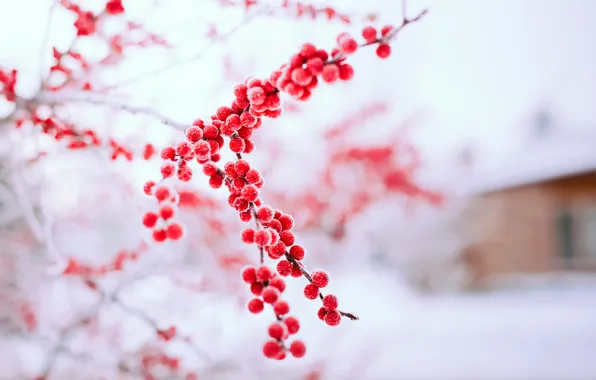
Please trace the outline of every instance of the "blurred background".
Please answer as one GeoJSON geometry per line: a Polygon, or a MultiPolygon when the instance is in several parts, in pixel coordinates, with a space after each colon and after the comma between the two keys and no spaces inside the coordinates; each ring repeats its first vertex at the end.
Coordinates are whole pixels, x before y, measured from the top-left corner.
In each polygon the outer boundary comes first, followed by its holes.
{"type": "Polygon", "coordinates": [[[321,379],[418,379],[571,380],[596,379],[596,52],[596,4],[589,0],[452,1],[408,0],[404,10],[400,1],[162,0],[122,0],[125,11],[105,18],[106,1],[0,0],[0,325],[0,379],[321,379]],[[329,50],[341,31],[359,38],[363,26],[399,25],[404,17],[413,18],[426,8],[430,13],[400,31],[388,59],[379,59],[372,49],[362,48],[349,59],[356,72],[351,82],[320,86],[307,103],[284,98],[284,113],[280,119],[267,119],[253,137],[257,148],[247,158],[267,179],[262,194],[267,203],[295,216],[297,240],[307,248],[306,267],[331,272],[330,290],[339,296],[341,308],[357,314],[361,320],[328,327],[317,318],[318,303],[303,298],[304,279],[287,278],[287,298],[302,327],[297,336],[307,344],[306,357],[277,362],[263,357],[261,350],[271,320],[266,314],[251,315],[245,307],[251,295],[239,276],[242,266],[258,263],[258,252],[240,241],[243,224],[228,206],[226,191],[211,189],[198,168],[190,182],[171,181],[180,194],[179,212],[187,233],[182,241],[154,244],[140,220],[155,205],[142,191],[145,181],[159,179],[159,150],[184,136],[174,125],[187,125],[232,101],[232,87],[249,76],[266,77],[308,41],[329,50]],[[75,142],[87,137],[96,139],[80,150],[75,142]],[[98,30],[77,38],[77,32],[91,25],[98,30]]]}

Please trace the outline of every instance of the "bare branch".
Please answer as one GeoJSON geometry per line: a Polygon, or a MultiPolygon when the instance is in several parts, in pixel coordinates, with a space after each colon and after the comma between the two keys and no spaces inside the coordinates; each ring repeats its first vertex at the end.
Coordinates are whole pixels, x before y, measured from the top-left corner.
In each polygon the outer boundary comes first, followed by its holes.
{"type": "Polygon", "coordinates": [[[178,66],[187,64],[200,59],[204,56],[219,42],[228,38],[237,32],[256,18],[259,14],[263,13],[266,9],[262,8],[247,17],[240,23],[228,31],[217,38],[213,38],[204,48],[192,56],[174,61],[162,67],[125,80],[118,83],[114,84],[98,89],[99,92],[104,92],[113,90],[125,86],[136,83],[163,73],[178,66]]]}
{"type": "Polygon", "coordinates": [[[160,113],[156,110],[146,107],[131,105],[124,103],[117,99],[110,98],[100,94],[84,92],[61,92],[57,93],[47,92],[42,92],[34,99],[30,101],[25,101],[28,103],[52,105],[57,105],[65,103],[86,103],[101,106],[105,106],[124,111],[129,113],[148,116],[156,119],[162,123],[179,130],[184,131],[188,126],[188,124],[178,122],[160,113]]]}

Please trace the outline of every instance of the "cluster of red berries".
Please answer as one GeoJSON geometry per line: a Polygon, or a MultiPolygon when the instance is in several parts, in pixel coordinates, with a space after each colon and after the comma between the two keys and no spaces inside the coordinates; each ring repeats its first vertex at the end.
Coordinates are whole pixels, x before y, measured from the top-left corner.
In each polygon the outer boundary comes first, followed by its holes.
{"type": "Polygon", "coordinates": [[[287,315],[290,310],[289,304],[280,298],[286,286],[285,282],[278,276],[267,265],[262,265],[257,268],[250,266],[246,267],[242,272],[242,277],[245,282],[250,285],[250,291],[256,296],[248,302],[248,308],[251,313],[257,314],[263,312],[265,303],[271,305],[277,321],[271,324],[268,329],[268,334],[271,339],[265,342],[262,349],[264,355],[268,358],[279,360],[283,360],[286,356],[286,352],[289,351],[291,355],[297,358],[304,356],[306,349],[304,343],[299,340],[294,340],[287,348],[285,343],[289,336],[297,333],[300,328],[300,324],[297,318],[287,315]]]}
{"type": "Polygon", "coordinates": [[[178,203],[178,195],[173,189],[163,184],[157,185],[152,181],[148,181],[144,187],[144,192],[148,195],[154,196],[160,206],[158,212],[148,211],[143,215],[142,222],[145,227],[152,229],[152,236],[154,241],[158,242],[162,242],[168,239],[173,240],[177,240],[181,238],[183,234],[183,228],[181,224],[173,220],[176,212],[176,206],[178,203]]]}
{"type": "MultiPolygon", "coordinates": [[[[262,117],[276,118],[281,115],[280,92],[284,92],[301,101],[307,100],[319,82],[319,75],[325,83],[332,83],[338,80],[350,80],[354,73],[353,67],[344,61],[360,47],[378,43],[377,55],[382,58],[389,56],[390,51],[387,42],[394,35],[392,27],[384,27],[378,39],[375,28],[367,27],[361,32],[366,42],[360,45],[347,34],[341,34],[337,39],[338,46],[329,53],[309,43],[303,44],[299,52],[266,79],[250,78],[234,88],[234,100],[231,105],[218,108],[208,124],[199,119],[186,131],[186,141],[164,148],[161,155],[165,162],[161,169],[163,180],[175,175],[182,181],[189,181],[193,174],[187,163],[194,159],[203,166],[203,173],[208,176],[211,187],[220,188],[225,184],[230,193],[228,200],[229,205],[238,211],[241,221],[248,222],[254,219],[256,228],[245,228],[242,233],[242,240],[246,243],[256,245],[261,253],[261,265],[265,251],[272,260],[284,258],[277,263],[276,269],[280,276],[306,277],[309,281],[304,290],[304,295],[310,299],[320,298],[324,304],[317,314],[330,326],[339,325],[342,315],[354,320],[357,316],[339,311],[337,297],[333,295],[323,295],[320,290],[329,284],[329,275],[320,270],[309,274],[301,262],[305,255],[304,247],[295,244],[296,237],[292,231],[295,222],[292,217],[263,204],[259,192],[264,183],[261,174],[242,158],[242,153],[250,153],[255,149],[251,137],[254,130],[260,127],[262,117]],[[219,151],[224,145],[224,136],[229,138],[229,149],[236,154],[237,162],[227,162],[222,170],[216,164],[220,159],[219,151]]],[[[277,321],[269,329],[269,334],[272,339],[264,344],[263,353],[267,358],[284,359],[287,350],[295,357],[301,357],[306,353],[303,342],[295,341],[286,350],[284,341],[299,328],[298,319],[285,316],[289,311],[288,303],[278,298],[285,288],[285,282],[268,267],[262,264],[259,268],[249,267],[242,272],[242,277],[256,297],[249,302],[248,307],[252,313],[260,313],[264,308],[265,302],[272,305],[277,321]]],[[[145,184],[145,192],[156,197],[162,206],[159,213],[146,213],[143,221],[146,227],[155,228],[158,220],[168,221],[172,216],[168,203],[177,197],[166,186],[159,186],[154,192],[155,183],[151,181],[145,184]],[[161,214],[166,206],[166,216],[161,214]]],[[[176,223],[170,223],[167,227],[154,229],[154,240],[179,239],[183,229],[176,223]]]]}

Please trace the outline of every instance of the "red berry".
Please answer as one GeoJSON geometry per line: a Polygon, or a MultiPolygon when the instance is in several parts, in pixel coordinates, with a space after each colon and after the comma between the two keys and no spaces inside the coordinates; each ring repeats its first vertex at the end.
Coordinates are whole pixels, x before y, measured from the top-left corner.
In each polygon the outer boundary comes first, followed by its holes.
{"type": "Polygon", "coordinates": [[[358,47],[358,43],[352,38],[344,38],[343,40],[342,38],[340,45],[341,45],[341,49],[347,54],[351,54],[355,52],[356,51],[358,47]]]}
{"type": "Polygon", "coordinates": [[[283,241],[286,246],[291,246],[293,245],[295,241],[295,237],[294,233],[288,230],[284,231],[283,231],[279,234],[280,236],[281,241],[283,241]]]}
{"type": "Polygon", "coordinates": [[[153,181],[148,181],[144,184],[143,189],[144,193],[147,195],[152,195],[152,191],[154,186],[155,186],[155,182],[153,181]]]}
{"type": "Polygon", "coordinates": [[[319,288],[323,288],[328,285],[329,281],[329,277],[327,273],[323,271],[314,271],[311,275],[312,281],[313,279],[313,284],[319,288]]]}
{"type": "Polygon", "coordinates": [[[368,26],[362,29],[362,35],[365,40],[365,41],[370,43],[376,41],[377,35],[377,31],[374,27],[368,26]]]}
{"type": "Polygon", "coordinates": [[[186,130],[185,134],[187,139],[192,143],[202,139],[203,137],[203,130],[201,129],[197,126],[191,126],[186,130]]]}
{"type": "Polygon", "coordinates": [[[328,64],[324,66],[322,73],[322,78],[325,82],[330,83],[332,83],[339,79],[339,69],[337,65],[335,64],[328,64]]]}
{"type": "Polygon", "coordinates": [[[303,342],[299,340],[296,340],[291,343],[289,350],[292,355],[297,358],[300,358],[304,356],[306,351],[306,348],[303,342]]]}
{"type": "Polygon", "coordinates": [[[162,219],[167,220],[173,217],[175,212],[173,207],[168,205],[165,205],[160,208],[160,217],[161,215],[162,219]]]}
{"type": "Polygon", "coordinates": [[[323,298],[323,305],[326,309],[330,310],[334,310],[337,309],[338,305],[338,301],[336,296],[329,294],[323,298]]]}
{"type": "Polygon", "coordinates": [[[156,229],[158,230],[153,230],[152,235],[153,239],[157,242],[162,242],[166,240],[167,238],[167,231],[164,229],[156,229]]]}
{"type": "Polygon", "coordinates": [[[163,178],[168,178],[172,176],[176,170],[176,167],[174,163],[170,162],[164,162],[161,166],[160,170],[163,178]]]}
{"type": "Polygon", "coordinates": [[[278,289],[274,287],[270,286],[268,286],[263,289],[262,296],[264,302],[267,303],[272,304],[278,300],[280,295],[280,293],[278,289]]]}
{"type": "Polygon", "coordinates": [[[280,260],[277,265],[277,269],[278,273],[282,276],[287,276],[291,274],[293,265],[288,261],[286,260],[280,260]]]}
{"type": "Polygon", "coordinates": [[[215,175],[210,177],[209,181],[209,185],[213,188],[219,188],[222,186],[224,178],[222,175],[218,174],[215,175]]]}
{"type": "Polygon", "coordinates": [[[276,316],[288,314],[290,310],[289,304],[286,301],[282,300],[277,300],[273,305],[273,309],[276,316]]]}
{"type": "Polygon", "coordinates": [[[299,331],[300,325],[298,319],[294,317],[290,316],[289,316],[284,319],[284,324],[285,322],[289,334],[295,334],[299,331]]]}
{"type": "Polygon", "coordinates": [[[270,206],[261,206],[257,211],[257,217],[261,223],[268,223],[273,219],[274,215],[274,213],[270,206]]]}
{"type": "Polygon", "coordinates": [[[348,64],[344,63],[343,63],[339,65],[339,76],[340,80],[347,81],[353,78],[354,72],[354,70],[352,66],[348,64]]]}
{"type": "Polygon", "coordinates": [[[241,159],[237,161],[236,161],[233,166],[235,173],[240,176],[244,176],[250,169],[250,164],[245,160],[241,159]]]}
{"type": "Polygon", "coordinates": [[[156,213],[152,212],[146,212],[143,217],[142,221],[144,226],[148,228],[153,228],[156,224],[158,219],[158,215],[156,213]]]}
{"type": "Polygon", "coordinates": [[[269,327],[268,329],[268,333],[270,337],[275,339],[278,340],[282,340],[283,336],[285,333],[285,329],[283,325],[279,323],[272,323],[269,327]]]}
{"type": "Polygon", "coordinates": [[[283,279],[280,278],[282,277],[275,276],[269,280],[269,285],[274,287],[278,289],[282,294],[286,287],[286,285],[283,279]]]}
{"type": "Polygon", "coordinates": [[[243,139],[238,137],[233,137],[230,141],[229,146],[230,150],[235,153],[241,153],[243,152],[245,148],[245,144],[243,139]]]}
{"type": "Polygon", "coordinates": [[[215,126],[211,125],[207,125],[203,130],[204,136],[204,138],[209,139],[214,139],[218,137],[219,135],[219,129],[215,126]]]}
{"type": "Polygon", "coordinates": [[[312,284],[307,284],[304,289],[304,294],[306,298],[311,299],[315,299],[318,297],[319,293],[319,288],[312,284]]]}
{"type": "Polygon", "coordinates": [[[282,230],[290,230],[292,229],[294,225],[294,221],[292,217],[293,216],[287,215],[289,214],[285,214],[278,217],[277,218],[281,224],[282,226],[282,230]]]}
{"type": "Polygon", "coordinates": [[[242,99],[247,97],[247,86],[244,84],[239,84],[234,87],[234,96],[237,98],[242,99]]]}
{"type": "Polygon", "coordinates": [[[299,245],[295,245],[290,248],[289,253],[291,256],[297,260],[301,260],[303,259],[305,255],[305,251],[303,247],[299,245]]]}
{"type": "Polygon", "coordinates": [[[206,163],[205,165],[204,163],[202,170],[205,175],[209,177],[213,176],[213,175],[217,174],[218,170],[217,166],[215,164],[211,163],[206,163]]]}
{"type": "Polygon", "coordinates": [[[316,46],[311,43],[304,43],[301,48],[300,50],[300,54],[305,58],[309,58],[315,55],[317,51],[316,46]]]}
{"type": "Polygon", "coordinates": [[[262,87],[253,87],[248,90],[247,92],[247,96],[251,103],[251,105],[258,105],[263,104],[266,98],[266,93],[262,87]]]}
{"type": "Polygon", "coordinates": [[[253,298],[253,299],[249,301],[248,306],[249,311],[254,314],[257,314],[263,311],[264,307],[264,306],[263,302],[259,299],[257,298],[253,298]]]}
{"type": "Polygon", "coordinates": [[[272,277],[273,273],[273,272],[269,267],[265,265],[262,265],[257,268],[256,272],[257,280],[263,282],[268,280],[272,277]]]}
{"type": "Polygon", "coordinates": [[[268,358],[274,358],[281,352],[281,348],[277,341],[267,341],[263,346],[263,354],[268,358]]]}
{"type": "Polygon", "coordinates": [[[177,240],[181,238],[183,234],[183,229],[181,225],[177,223],[171,223],[167,228],[167,234],[169,239],[173,240],[177,240]]]}
{"type": "Polygon", "coordinates": [[[249,244],[254,243],[255,235],[255,231],[251,228],[246,228],[246,229],[242,231],[242,236],[241,234],[242,240],[243,242],[249,244]]]}
{"type": "Polygon", "coordinates": [[[163,148],[161,152],[161,158],[164,160],[168,160],[175,161],[176,157],[176,152],[173,146],[168,146],[164,148],[163,148]]]}
{"type": "Polygon", "coordinates": [[[164,186],[161,186],[157,188],[155,192],[155,198],[160,202],[162,202],[171,197],[172,194],[168,188],[164,186]]]}
{"type": "Polygon", "coordinates": [[[248,183],[251,184],[255,184],[261,181],[262,179],[261,175],[260,174],[257,170],[253,169],[249,169],[245,176],[245,177],[248,183]]]}
{"type": "Polygon", "coordinates": [[[325,317],[327,313],[327,309],[326,309],[323,307],[321,307],[318,311],[318,316],[323,322],[325,319],[325,317]]]}
{"type": "Polygon", "coordinates": [[[384,59],[390,56],[391,52],[391,48],[390,45],[386,44],[379,44],[379,45],[376,50],[376,53],[379,58],[384,59]]]}
{"type": "Polygon", "coordinates": [[[242,278],[246,283],[251,284],[257,281],[256,272],[256,268],[253,266],[248,266],[243,269],[242,274],[242,278]]]}
{"type": "Polygon", "coordinates": [[[264,288],[264,286],[263,284],[259,282],[255,282],[250,285],[250,290],[252,294],[256,296],[260,296],[261,295],[264,288]]]}
{"type": "Polygon", "coordinates": [[[341,320],[341,314],[336,310],[327,310],[327,312],[325,316],[325,322],[330,326],[338,326],[341,320]]]}
{"type": "Polygon", "coordinates": [[[225,121],[227,117],[231,114],[232,110],[229,108],[231,107],[223,106],[219,108],[218,108],[216,112],[216,115],[219,120],[224,121],[225,121]]]}
{"type": "Polygon", "coordinates": [[[211,147],[209,143],[204,140],[200,140],[193,144],[193,150],[197,157],[202,158],[208,158],[211,153],[211,147]]]}
{"type": "Polygon", "coordinates": [[[291,276],[297,278],[302,276],[302,271],[301,271],[299,266],[293,266],[291,276]]]}
{"type": "Polygon", "coordinates": [[[259,196],[259,191],[257,187],[253,185],[247,185],[242,188],[241,194],[244,199],[249,202],[254,202],[259,196]]]}
{"type": "Polygon", "coordinates": [[[271,242],[271,235],[268,231],[264,230],[259,230],[255,232],[255,242],[258,246],[263,247],[267,245],[271,242]]]}
{"type": "Polygon", "coordinates": [[[275,244],[270,246],[269,249],[269,256],[274,259],[277,259],[284,255],[286,251],[286,245],[281,241],[279,241],[275,244]]]}

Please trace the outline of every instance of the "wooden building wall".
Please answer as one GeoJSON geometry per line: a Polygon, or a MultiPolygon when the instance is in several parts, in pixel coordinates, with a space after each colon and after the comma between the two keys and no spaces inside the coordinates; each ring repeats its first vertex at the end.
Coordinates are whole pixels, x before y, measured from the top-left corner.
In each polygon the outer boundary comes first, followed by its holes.
{"type": "Polygon", "coordinates": [[[596,198],[596,172],[588,174],[485,193],[475,199],[469,213],[466,217],[470,246],[463,255],[477,281],[494,274],[531,273],[565,270],[596,271],[596,198]],[[561,233],[565,228],[570,229],[572,242],[566,245],[561,233]],[[593,231],[592,243],[587,243],[589,231],[593,231]],[[564,256],[571,246],[573,253],[570,257],[564,256]],[[587,227],[588,217],[593,227],[587,227]]]}

